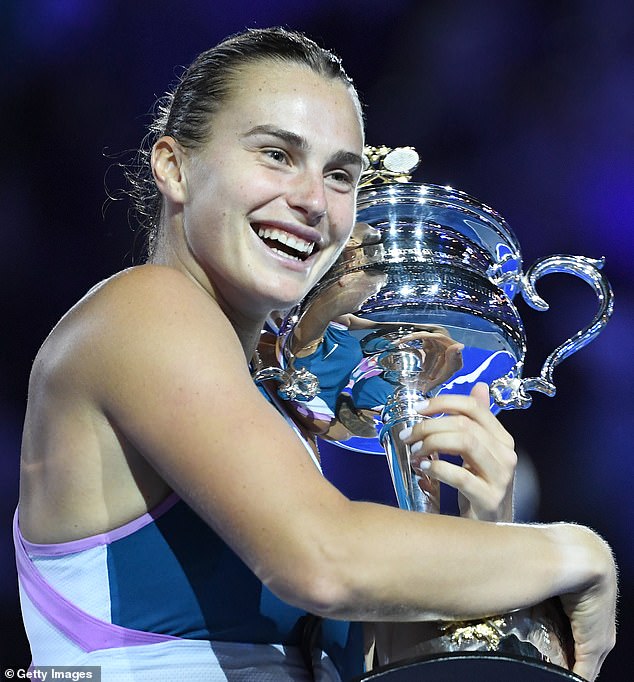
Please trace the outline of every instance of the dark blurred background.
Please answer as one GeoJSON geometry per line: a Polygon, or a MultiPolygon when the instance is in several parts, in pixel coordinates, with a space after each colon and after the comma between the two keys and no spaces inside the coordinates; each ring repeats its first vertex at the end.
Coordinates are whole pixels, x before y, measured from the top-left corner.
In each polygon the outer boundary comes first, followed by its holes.
{"type": "MultiPolygon", "coordinates": [[[[106,201],[107,192],[118,197],[125,184],[118,164],[141,142],[153,102],[199,52],[241,28],[282,25],[303,30],[341,55],[367,107],[367,138],[371,144],[414,145],[424,159],[416,179],[460,188],[495,208],[508,220],[522,244],[526,267],[540,256],[564,253],[606,257],[605,270],[616,292],[616,312],[602,336],[556,369],[557,397],[536,396],[531,410],[505,413],[500,417],[515,436],[522,460],[534,466],[538,485],[525,515],[536,521],[568,520],[591,525],[613,545],[621,570],[621,627],[617,647],[604,665],[603,681],[626,680],[633,632],[634,517],[631,496],[634,474],[634,374],[630,346],[634,331],[634,222],[634,4],[629,0],[457,0],[449,2],[414,0],[207,0],[134,2],[129,0],[1,0],[0,5],[0,134],[6,145],[0,160],[2,354],[0,364],[0,668],[28,666],[29,654],[19,614],[9,521],[17,501],[19,443],[30,365],[39,345],[58,318],[96,281],[133,263],[134,232],[128,221],[126,201],[106,201]]],[[[591,318],[596,306],[591,288],[576,278],[554,275],[540,283],[540,292],[551,304],[551,312],[537,313],[518,303],[528,334],[527,375],[536,373],[547,353],[591,318]]]]}

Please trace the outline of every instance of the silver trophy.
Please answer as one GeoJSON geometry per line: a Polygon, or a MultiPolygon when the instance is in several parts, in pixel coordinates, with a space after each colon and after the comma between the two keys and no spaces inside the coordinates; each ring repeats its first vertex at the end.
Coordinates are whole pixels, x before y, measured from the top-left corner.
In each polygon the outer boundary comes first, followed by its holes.
{"type": "MultiPolygon", "coordinates": [[[[421,420],[415,405],[420,401],[443,392],[468,394],[475,383],[484,380],[491,388],[491,410],[530,407],[532,391],[554,396],[553,370],[560,362],[593,340],[605,326],[613,310],[613,291],[601,270],[604,260],[558,254],[540,259],[524,272],[519,243],[503,216],[463,192],[447,187],[411,182],[411,175],[420,161],[414,148],[368,147],[358,200],[357,225],[347,246],[333,266],[301,303],[278,322],[275,346],[276,365],[255,372],[255,380],[278,378],[286,408],[305,431],[361,452],[386,453],[398,504],[408,510],[439,512],[439,486],[433,479],[417,476],[411,468],[409,447],[398,438],[400,430],[421,420]],[[555,349],[546,359],[538,377],[522,377],[527,347],[524,326],[513,300],[520,294],[530,307],[542,311],[549,307],[536,291],[537,280],[550,273],[569,273],[587,282],[596,291],[597,309],[591,322],[555,349]]],[[[569,668],[570,644],[565,622],[553,601],[539,606],[479,622],[419,625],[410,645],[402,641],[399,653],[380,657],[383,664],[406,656],[468,651],[509,652],[569,668]]]]}

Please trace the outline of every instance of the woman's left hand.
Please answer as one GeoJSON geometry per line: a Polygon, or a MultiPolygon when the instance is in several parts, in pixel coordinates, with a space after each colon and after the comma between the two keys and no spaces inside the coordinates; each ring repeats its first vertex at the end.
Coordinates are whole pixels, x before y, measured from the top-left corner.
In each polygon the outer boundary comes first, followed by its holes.
{"type": "Polygon", "coordinates": [[[469,396],[443,394],[432,399],[418,411],[423,416],[444,415],[439,417],[424,419],[413,427],[410,434],[401,438],[411,446],[411,463],[416,472],[447,484],[458,490],[458,498],[461,515],[473,519],[493,521],[512,521],[513,511],[513,485],[517,458],[512,437],[490,411],[488,385],[479,382],[473,388],[469,396]],[[462,457],[462,465],[430,457],[439,453],[462,457]]]}

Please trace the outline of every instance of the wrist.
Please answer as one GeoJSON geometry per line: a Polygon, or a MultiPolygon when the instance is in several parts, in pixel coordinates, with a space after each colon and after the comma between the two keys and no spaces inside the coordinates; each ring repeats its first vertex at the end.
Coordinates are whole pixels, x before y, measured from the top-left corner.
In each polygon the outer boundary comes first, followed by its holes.
{"type": "Polygon", "coordinates": [[[583,526],[567,523],[547,525],[546,530],[554,542],[556,555],[555,564],[557,568],[554,578],[555,594],[560,595],[585,589],[596,584],[613,572],[614,566],[611,551],[606,543],[593,531],[583,526]]]}

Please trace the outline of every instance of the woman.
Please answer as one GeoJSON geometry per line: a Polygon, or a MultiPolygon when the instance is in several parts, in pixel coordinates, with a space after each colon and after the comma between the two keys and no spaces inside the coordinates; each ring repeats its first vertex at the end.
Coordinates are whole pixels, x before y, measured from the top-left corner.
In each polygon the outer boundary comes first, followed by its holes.
{"type": "Polygon", "coordinates": [[[325,480],[295,432],[252,383],[249,367],[265,317],[300,300],[333,262],[352,230],[364,138],[358,95],[335,57],[298,34],[273,29],[242,33],[199,56],[159,112],[149,161],[154,181],[144,210],[153,228],[148,263],[122,272],[97,286],[62,318],[40,349],[33,366],[23,440],[21,492],[15,532],[25,622],[35,665],[102,665],[103,680],[284,679],[343,679],[361,671],[359,627],[347,621],[405,621],[481,617],[561,595],[576,638],[576,672],[593,680],[614,638],[615,570],[610,551],[594,533],[575,525],[519,526],[489,522],[509,520],[515,454],[511,437],[489,413],[486,387],[477,386],[472,396],[436,398],[420,409],[422,414],[445,412],[449,416],[417,425],[406,440],[419,443],[421,462],[434,450],[463,455],[465,467],[434,463],[426,473],[459,488],[467,518],[432,517],[347,499],[325,480]],[[320,633],[309,613],[325,618],[320,633]],[[426,548],[443,545],[437,556],[426,548]]]}

